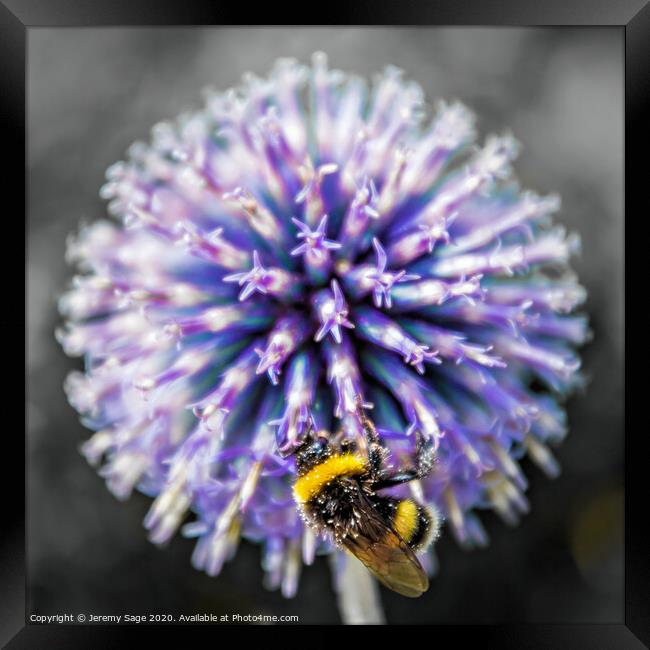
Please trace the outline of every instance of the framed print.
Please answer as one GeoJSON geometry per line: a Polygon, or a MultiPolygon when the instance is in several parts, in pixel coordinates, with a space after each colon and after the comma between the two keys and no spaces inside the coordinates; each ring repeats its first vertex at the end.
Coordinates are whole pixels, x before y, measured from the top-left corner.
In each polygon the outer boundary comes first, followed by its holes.
{"type": "Polygon", "coordinates": [[[218,633],[214,626],[264,624],[287,627],[348,624],[431,625],[437,634],[506,647],[640,648],[648,644],[648,545],[639,528],[644,507],[639,438],[626,427],[626,219],[644,169],[650,15],[646,2],[594,3],[378,3],[330,8],[321,25],[242,24],[245,18],[214,4],[60,2],[4,2],[0,8],[5,146],[13,161],[4,185],[26,209],[26,444],[7,434],[14,465],[25,456],[24,511],[20,483],[11,477],[6,491],[17,510],[3,542],[3,641],[9,647],[108,647],[157,634],[218,633]]]}

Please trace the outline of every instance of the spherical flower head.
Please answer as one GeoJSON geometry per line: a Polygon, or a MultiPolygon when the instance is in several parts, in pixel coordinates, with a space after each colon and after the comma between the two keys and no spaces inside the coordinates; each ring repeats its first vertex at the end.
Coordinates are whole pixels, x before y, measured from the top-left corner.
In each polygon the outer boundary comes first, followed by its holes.
{"type": "Polygon", "coordinates": [[[94,434],[81,449],[120,500],[136,489],[155,497],[144,523],[154,543],[164,544],[179,530],[198,539],[192,564],[215,576],[243,538],[261,543],[266,584],[294,596],[302,564],[334,549],[331,539],[318,539],[297,514],[291,491],[296,469],[293,454],[311,427],[363,439],[359,404],[366,406],[394,466],[414,456],[417,437],[428,441],[435,455],[429,476],[395,491],[408,491],[440,514],[462,546],[483,545],[487,539],[474,510],[489,506],[511,523],[527,510],[526,481],[517,460],[527,454],[551,476],[559,471],[549,448],[566,433],[565,415],[558,401],[579,383],[577,348],[587,337],[586,318],[572,313],[586,295],[567,266],[578,239],[551,223],[560,199],[520,190],[511,177],[518,146],[511,135],[493,136],[476,146],[472,113],[459,103],[440,103],[432,118],[426,118],[422,89],[391,66],[367,89],[364,80],[327,67],[326,56],[317,53],[310,68],[290,59],[279,60],[266,80],[248,74],[240,87],[223,92],[207,91],[205,108],[154,126],[150,144],[133,143],[126,160],[110,167],[101,194],[112,218],[83,228],[69,243],[68,259],[80,269],[59,305],[67,322],[57,335],[67,353],[85,357],[85,372],[73,372],[65,384],[69,399],[94,434]]]}

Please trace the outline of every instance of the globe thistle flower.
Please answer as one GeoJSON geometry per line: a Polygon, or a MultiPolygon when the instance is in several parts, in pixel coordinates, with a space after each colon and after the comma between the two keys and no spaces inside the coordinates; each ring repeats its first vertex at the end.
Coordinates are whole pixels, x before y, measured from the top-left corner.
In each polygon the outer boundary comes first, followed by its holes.
{"type": "MultiPolygon", "coordinates": [[[[81,448],[117,498],[126,500],[135,488],[154,498],[144,524],[153,543],[164,544],[178,531],[197,539],[192,564],[214,576],[233,555],[241,537],[260,543],[267,586],[294,596],[302,566],[335,549],[330,539],[318,539],[298,515],[291,491],[296,466],[292,453],[311,426],[363,438],[357,403],[365,403],[395,466],[414,455],[416,432],[434,444],[436,462],[429,477],[401,488],[438,511],[459,543],[468,548],[488,542],[475,511],[490,507],[512,524],[528,509],[520,458],[528,456],[552,477],[560,471],[549,448],[567,433],[561,400],[579,383],[577,347],[587,339],[586,318],[572,313],[586,297],[567,264],[579,241],[550,220],[560,206],[559,198],[520,190],[510,169],[520,147],[511,135],[491,136],[477,146],[472,113],[460,103],[440,103],[432,118],[426,118],[422,88],[389,66],[368,91],[364,80],[327,67],[325,55],[315,54],[311,68],[289,59],[278,60],[267,79],[246,75],[241,86],[224,92],[207,91],[204,109],[154,126],[150,143],[135,142],[125,160],[110,167],[101,193],[113,218],[87,226],[69,241],[67,257],[80,271],[59,303],[67,322],[57,335],[67,354],[85,357],[85,371],[70,373],[65,388],[70,402],[94,434],[81,448]]],[[[432,569],[432,554],[422,562],[432,569]]]]}

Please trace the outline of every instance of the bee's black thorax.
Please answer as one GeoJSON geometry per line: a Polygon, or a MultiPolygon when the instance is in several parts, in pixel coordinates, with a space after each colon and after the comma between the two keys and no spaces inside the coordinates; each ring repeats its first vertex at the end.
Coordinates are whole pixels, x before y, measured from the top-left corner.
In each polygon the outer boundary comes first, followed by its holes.
{"type": "Polygon", "coordinates": [[[324,487],[316,496],[303,506],[303,514],[311,526],[323,532],[330,532],[334,537],[335,541],[339,543],[348,535],[354,535],[362,514],[358,507],[360,491],[365,492],[366,488],[363,481],[356,477],[342,477],[334,480],[324,487]]]}

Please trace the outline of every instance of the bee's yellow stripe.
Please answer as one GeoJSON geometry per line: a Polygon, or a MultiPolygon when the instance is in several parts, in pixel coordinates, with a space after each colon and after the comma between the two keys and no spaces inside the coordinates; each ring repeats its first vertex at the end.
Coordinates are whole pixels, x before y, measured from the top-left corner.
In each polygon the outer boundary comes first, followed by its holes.
{"type": "Polygon", "coordinates": [[[363,457],[349,453],[347,454],[340,454],[332,456],[314,467],[302,476],[298,478],[294,485],[294,497],[297,503],[306,503],[320,492],[322,488],[338,477],[360,475],[366,471],[366,462],[363,457]]]}
{"type": "Polygon", "coordinates": [[[393,523],[395,530],[405,542],[409,542],[413,537],[416,532],[418,524],[418,511],[417,506],[413,500],[409,499],[403,499],[398,503],[395,513],[395,517],[393,523]]]}

